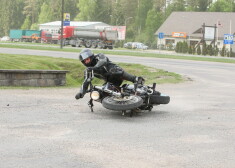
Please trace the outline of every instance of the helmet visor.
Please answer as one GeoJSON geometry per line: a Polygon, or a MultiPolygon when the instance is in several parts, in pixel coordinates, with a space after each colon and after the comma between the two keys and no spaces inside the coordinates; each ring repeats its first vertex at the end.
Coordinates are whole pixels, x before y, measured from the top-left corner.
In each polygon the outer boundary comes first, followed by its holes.
{"type": "Polygon", "coordinates": [[[89,57],[90,57],[89,53],[85,52],[84,52],[80,54],[80,57],[81,61],[82,61],[88,58],[89,57]]]}

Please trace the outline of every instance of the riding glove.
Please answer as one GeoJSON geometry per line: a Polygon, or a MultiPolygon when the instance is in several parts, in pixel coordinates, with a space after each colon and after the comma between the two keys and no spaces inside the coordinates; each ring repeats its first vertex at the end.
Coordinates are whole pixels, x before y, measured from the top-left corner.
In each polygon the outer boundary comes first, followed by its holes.
{"type": "Polygon", "coordinates": [[[79,92],[79,93],[76,94],[75,98],[78,99],[83,98],[83,94],[79,92]]]}

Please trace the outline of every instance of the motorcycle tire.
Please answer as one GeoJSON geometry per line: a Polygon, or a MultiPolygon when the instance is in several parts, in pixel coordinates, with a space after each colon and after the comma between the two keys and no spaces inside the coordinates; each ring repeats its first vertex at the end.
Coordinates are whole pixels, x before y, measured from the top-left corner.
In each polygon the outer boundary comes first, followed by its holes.
{"type": "Polygon", "coordinates": [[[162,94],[158,95],[154,94],[155,95],[150,95],[150,104],[168,104],[170,101],[170,97],[162,94]]]}
{"type": "Polygon", "coordinates": [[[133,96],[129,96],[128,99],[118,99],[114,97],[110,97],[110,96],[103,99],[102,102],[103,107],[107,108],[107,109],[120,111],[123,110],[130,110],[135,109],[139,107],[143,104],[143,101],[141,97],[134,95],[133,96]]]}

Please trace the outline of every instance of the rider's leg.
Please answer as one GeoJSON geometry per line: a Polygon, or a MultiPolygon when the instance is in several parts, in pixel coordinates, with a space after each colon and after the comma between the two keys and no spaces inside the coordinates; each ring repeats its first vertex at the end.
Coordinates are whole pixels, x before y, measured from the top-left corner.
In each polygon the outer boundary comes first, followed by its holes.
{"type": "Polygon", "coordinates": [[[144,84],[144,80],[145,81],[142,77],[138,77],[128,73],[124,71],[123,75],[123,79],[126,80],[130,81],[134,83],[141,84],[141,85],[144,84]]]}

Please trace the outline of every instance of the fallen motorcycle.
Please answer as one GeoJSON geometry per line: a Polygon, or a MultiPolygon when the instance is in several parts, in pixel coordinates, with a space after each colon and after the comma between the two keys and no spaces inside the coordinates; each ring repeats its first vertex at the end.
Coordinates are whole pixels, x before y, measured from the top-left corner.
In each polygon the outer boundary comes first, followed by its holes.
{"type": "Polygon", "coordinates": [[[170,102],[170,97],[166,95],[164,95],[159,92],[155,90],[156,86],[156,82],[155,84],[154,82],[152,86],[140,85],[136,83],[134,84],[125,84],[120,87],[115,86],[111,83],[108,82],[101,86],[93,86],[92,83],[92,79],[94,78],[94,74],[93,70],[91,71],[85,71],[85,77],[88,82],[89,80],[89,88],[86,92],[90,92],[90,98],[91,98],[88,104],[92,112],[93,112],[93,105],[94,107],[93,101],[96,101],[102,103],[103,107],[104,107],[111,110],[121,111],[124,116],[129,110],[131,118],[135,112],[143,110],[147,110],[151,111],[154,105],[167,104],[170,102]]]}

